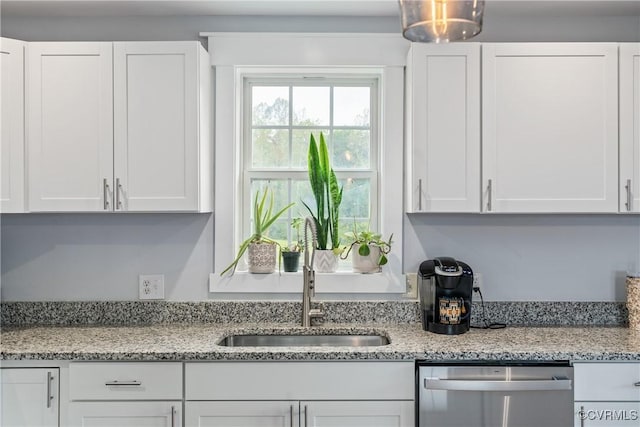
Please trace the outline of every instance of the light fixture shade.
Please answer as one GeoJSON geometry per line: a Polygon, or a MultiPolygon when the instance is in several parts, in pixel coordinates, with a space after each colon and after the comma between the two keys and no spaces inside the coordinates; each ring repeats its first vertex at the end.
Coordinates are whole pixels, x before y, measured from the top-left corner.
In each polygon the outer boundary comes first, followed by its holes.
{"type": "Polygon", "coordinates": [[[399,0],[403,32],[403,36],[409,40],[416,42],[445,42],[468,39],[473,37],[481,32],[485,0],[399,0]]]}

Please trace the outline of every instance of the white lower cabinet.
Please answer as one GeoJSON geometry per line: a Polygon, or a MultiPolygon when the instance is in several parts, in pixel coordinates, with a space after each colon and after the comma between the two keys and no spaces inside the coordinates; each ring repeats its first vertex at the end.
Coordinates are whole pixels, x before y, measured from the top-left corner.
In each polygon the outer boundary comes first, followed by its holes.
{"type": "Polygon", "coordinates": [[[128,402],[71,402],[69,408],[69,422],[72,427],[104,427],[108,426],[129,427],[180,427],[182,416],[182,401],[168,402],[148,402],[130,401],[128,402]]]}
{"type": "Polygon", "coordinates": [[[409,427],[414,425],[414,402],[410,401],[324,401],[312,402],[302,401],[301,406],[301,416],[305,423],[300,427],[409,427]]]}
{"type": "Polygon", "coordinates": [[[1,390],[0,423],[3,427],[51,427],[59,425],[59,368],[25,368],[9,369],[1,369],[1,390]]]}
{"type": "Polygon", "coordinates": [[[406,427],[413,426],[414,406],[413,401],[232,401],[217,401],[215,402],[187,402],[185,412],[185,425],[193,427],[229,427],[233,426],[244,427],[406,427]]]}
{"type": "Polygon", "coordinates": [[[575,385],[574,390],[574,427],[590,427],[594,426],[619,427],[636,426],[640,425],[640,363],[574,363],[574,370],[575,385]]]}
{"type": "Polygon", "coordinates": [[[182,362],[71,362],[69,366],[69,427],[178,427],[182,426],[183,385],[182,362]]]}
{"type": "Polygon", "coordinates": [[[209,363],[186,363],[185,368],[185,427],[237,426],[248,427],[331,427],[414,427],[414,362],[213,362],[209,363]]]}
{"type": "Polygon", "coordinates": [[[299,401],[294,401],[208,401],[204,402],[186,402],[185,407],[185,426],[212,427],[299,427],[299,401]]]}

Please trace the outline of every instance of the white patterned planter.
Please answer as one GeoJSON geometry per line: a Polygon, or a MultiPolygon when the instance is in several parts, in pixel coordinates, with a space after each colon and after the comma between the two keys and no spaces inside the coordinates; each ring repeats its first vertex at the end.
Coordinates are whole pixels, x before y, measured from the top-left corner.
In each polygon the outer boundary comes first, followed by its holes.
{"type": "Polygon", "coordinates": [[[337,271],[338,263],[338,256],[331,250],[319,250],[315,249],[314,252],[314,271],[321,273],[332,273],[337,271]]]}
{"type": "Polygon", "coordinates": [[[248,248],[248,264],[249,272],[252,273],[266,274],[275,272],[277,249],[276,245],[271,243],[251,243],[248,248]]]}
{"type": "Polygon", "coordinates": [[[380,247],[376,245],[369,245],[370,253],[366,256],[359,255],[358,251],[360,244],[354,243],[351,249],[353,271],[357,273],[376,273],[381,271],[381,267],[377,264],[380,257],[380,247]]]}

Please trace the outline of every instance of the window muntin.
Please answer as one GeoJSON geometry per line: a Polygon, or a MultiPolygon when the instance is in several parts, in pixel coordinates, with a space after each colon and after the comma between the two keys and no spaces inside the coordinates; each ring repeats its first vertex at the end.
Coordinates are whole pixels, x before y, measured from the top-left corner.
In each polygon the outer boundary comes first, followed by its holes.
{"type": "Polygon", "coordinates": [[[313,209],[315,204],[307,179],[307,151],[311,132],[319,140],[320,131],[324,133],[335,172],[344,190],[340,213],[341,234],[354,228],[354,220],[360,227],[367,226],[378,230],[379,201],[377,196],[378,180],[378,77],[363,76],[343,78],[318,78],[308,79],[299,76],[253,77],[244,79],[243,156],[243,192],[242,199],[243,235],[250,235],[253,215],[252,203],[255,192],[269,186],[276,196],[275,209],[293,201],[297,204],[270,228],[269,237],[287,246],[297,239],[289,224],[294,217],[306,217],[308,213],[301,200],[313,209]]]}

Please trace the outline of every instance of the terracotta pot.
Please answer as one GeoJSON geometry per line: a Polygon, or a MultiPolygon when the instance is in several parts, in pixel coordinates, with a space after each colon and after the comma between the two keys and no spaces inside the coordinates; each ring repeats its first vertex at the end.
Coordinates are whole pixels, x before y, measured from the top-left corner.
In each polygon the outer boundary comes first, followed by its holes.
{"type": "Polygon", "coordinates": [[[250,273],[266,274],[275,272],[277,257],[277,248],[275,244],[269,243],[251,243],[248,248],[248,268],[250,273]]]}
{"type": "Polygon", "coordinates": [[[361,256],[358,252],[360,244],[354,243],[351,249],[353,271],[359,273],[376,273],[381,271],[381,267],[377,264],[380,257],[380,248],[376,245],[369,245],[370,253],[366,256],[361,256]]]}

